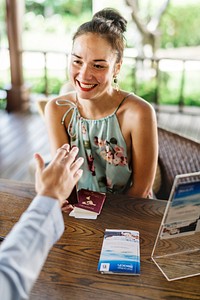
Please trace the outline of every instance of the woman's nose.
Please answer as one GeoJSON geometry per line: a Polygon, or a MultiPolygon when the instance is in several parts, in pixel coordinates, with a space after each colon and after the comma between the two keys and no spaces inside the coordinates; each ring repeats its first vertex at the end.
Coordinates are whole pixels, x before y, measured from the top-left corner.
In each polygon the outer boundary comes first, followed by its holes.
{"type": "Polygon", "coordinates": [[[82,78],[82,79],[86,80],[90,80],[91,79],[93,75],[91,71],[91,69],[88,65],[84,64],[84,66],[83,64],[80,70],[80,74],[82,78]]]}

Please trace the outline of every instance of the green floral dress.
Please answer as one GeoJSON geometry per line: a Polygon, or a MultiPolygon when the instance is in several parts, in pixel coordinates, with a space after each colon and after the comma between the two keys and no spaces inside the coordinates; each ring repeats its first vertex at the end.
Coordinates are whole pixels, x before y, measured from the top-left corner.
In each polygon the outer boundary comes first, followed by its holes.
{"type": "Polygon", "coordinates": [[[76,105],[68,100],[57,101],[57,105],[68,106],[68,109],[65,113],[62,119],[62,125],[64,122],[65,118],[72,109],[73,111],[72,116],[69,124],[66,130],[70,138],[71,147],[75,145],[79,148],[79,152],[78,156],[84,157],[83,174],[78,184],[78,189],[84,188],[94,191],[116,193],[123,193],[130,187],[132,170],[128,163],[127,156],[127,147],[120,128],[116,113],[120,106],[129,95],[127,95],[114,112],[109,116],[96,120],[84,119],[80,114],[76,105]]]}

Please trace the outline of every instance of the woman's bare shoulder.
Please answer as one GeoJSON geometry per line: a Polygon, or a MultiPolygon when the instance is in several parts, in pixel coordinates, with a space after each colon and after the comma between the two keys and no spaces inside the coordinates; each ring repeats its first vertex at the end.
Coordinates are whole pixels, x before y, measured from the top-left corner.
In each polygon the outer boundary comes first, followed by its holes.
{"type": "Polygon", "coordinates": [[[155,132],[155,131],[157,127],[157,119],[155,110],[153,106],[145,100],[137,95],[131,94],[126,100],[123,104],[124,108],[124,112],[122,112],[122,124],[125,124],[123,128],[128,131],[128,133],[134,134],[134,137],[139,136],[140,136],[141,132],[143,134],[151,132],[155,132]]]}
{"type": "Polygon", "coordinates": [[[75,98],[75,94],[74,92],[70,92],[64,95],[61,95],[57,97],[51,99],[47,102],[45,110],[51,110],[56,108],[56,109],[60,108],[61,111],[66,110],[66,108],[68,101],[74,104],[75,104],[76,100],[75,98]]]}
{"type": "Polygon", "coordinates": [[[151,116],[151,117],[155,115],[155,111],[152,105],[144,99],[133,93],[131,93],[124,102],[124,105],[123,105],[125,113],[133,117],[138,117],[142,118],[144,117],[151,116]]]}
{"type": "Polygon", "coordinates": [[[69,101],[73,103],[75,103],[76,99],[76,97],[75,92],[69,92],[69,93],[62,95],[59,96],[51,99],[48,101],[48,105],[53,105],[58,103],[59,102],[64,101],[62,102],[67,101],[69,101]]]}
{"type": "Polygon", "coordinates": [[[76,100],[75,93],[73,92],[69,92],[69,93],[50,99],[47,103],[45,107],[45,117],[48,118],[53,118],[54,120],[58,118],[59,119],[62,117],[68,108],[67,106],[71,104],[69,103],[74,103],[74,105],[76,100]]]}

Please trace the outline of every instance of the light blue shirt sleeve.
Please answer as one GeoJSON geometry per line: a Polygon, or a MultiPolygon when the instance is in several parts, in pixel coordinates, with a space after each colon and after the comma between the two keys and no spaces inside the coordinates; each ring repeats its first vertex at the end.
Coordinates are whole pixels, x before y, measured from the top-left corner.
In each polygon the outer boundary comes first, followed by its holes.
{"type": "Polygon", "coordinates": [[[44,196],[36,196],[26,211],[22,215],[20,219],[16,224],[3,242],[0,247],[0,298],[6,300],[29,299],[29,294],[40,272],[50,250],[53,245],[61,236],[64,230],[64,225],[62,213],[58,201],[52,198],[44,196]]]}

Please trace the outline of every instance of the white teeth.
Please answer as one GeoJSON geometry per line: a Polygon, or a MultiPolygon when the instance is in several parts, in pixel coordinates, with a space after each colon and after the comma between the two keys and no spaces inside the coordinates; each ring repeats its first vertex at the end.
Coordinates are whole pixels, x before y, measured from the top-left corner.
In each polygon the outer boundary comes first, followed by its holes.
{"type": "Polygon", "coordinates": [[[91,85],[80,83],[80,85],[82,88],[89,89],[95,86],[93,85],[91,85]]]}

